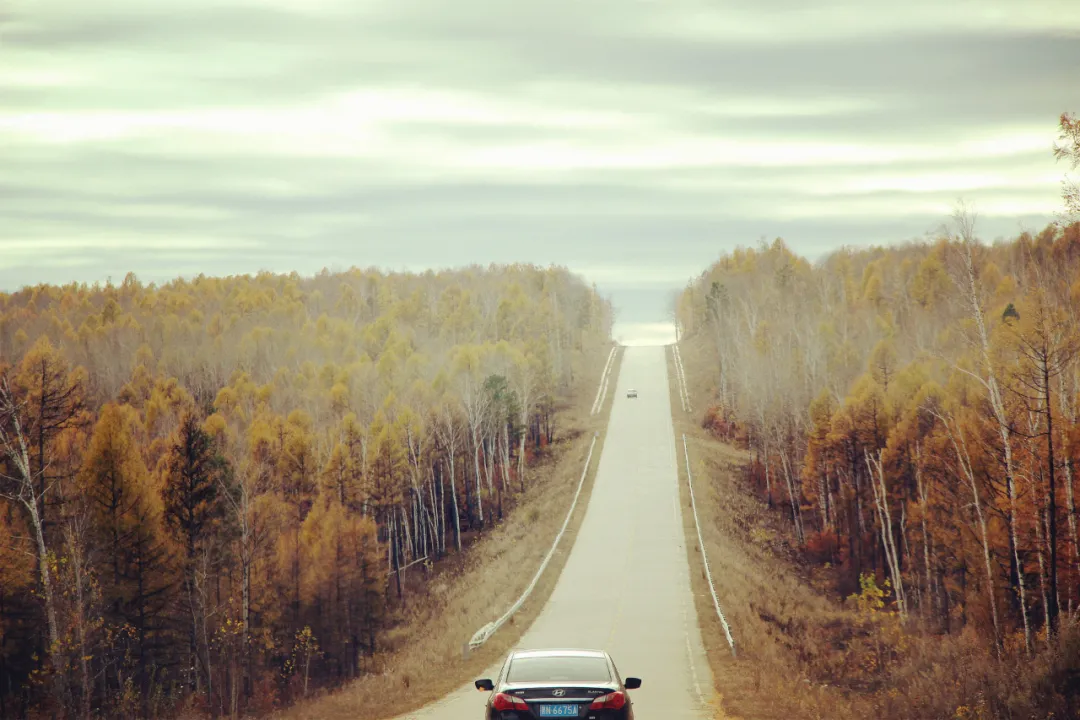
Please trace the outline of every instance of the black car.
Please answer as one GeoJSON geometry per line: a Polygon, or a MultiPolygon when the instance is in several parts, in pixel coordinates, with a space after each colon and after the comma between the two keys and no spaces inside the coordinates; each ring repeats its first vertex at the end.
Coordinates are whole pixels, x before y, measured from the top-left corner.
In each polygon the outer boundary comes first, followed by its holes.
{"type": "Polygon", "coordinates": [[[610,656],[605,651],[576,649],[514,650],[507,657],[496,681],[482,679],[474,681],[477,689],[490,692],[485,716],[486,720],[538,720],[542,718],[579,718],[585,720],[634,720],[632,703],[627,690],[641,687],[641,679],[628,677],[622,680],[610,656]]]}

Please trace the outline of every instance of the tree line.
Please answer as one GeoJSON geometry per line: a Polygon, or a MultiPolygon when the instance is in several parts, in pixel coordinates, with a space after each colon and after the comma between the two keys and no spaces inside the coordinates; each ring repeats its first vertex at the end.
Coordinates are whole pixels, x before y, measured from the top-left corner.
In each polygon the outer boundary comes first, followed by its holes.
{"type": "Polygon", "coordinates": [[[0,716],[27,715],[137,717],[166,715],[184,709],[219,715],[263,710],[372,670],[394,608],[408,601],[405,570],[460,552],[472,536],[493,525],[530,481],[529,465],[556,435],[558,412],[587,355],[610,343],[612,308],[597,291],[564,269],[516,265],[409,274],[354,269],[341,273],[204,277],[146,286],[130,273],[120,285],[38,285],[0,296],[0,716]]]}
{"type": "Polygon", "coordinates": [[[998,650],[1019,645],[1027,653],[1052,640],[1063,621],[1080,611],[1080,550],[1075,489],[1080,436],[1080,224],[1056,226],[989,245],[978,242],[974,215],[961,209],[950,229],[934,240],[885,248],[843,249],[813,265],[791,253],[781,240],[728,254],[692,283],[679,298],[678,315],[685,336],[711,346],[715,400],[703,421],[717,435],[753,448],[752,476],[764,498],[786,512],[795,541],[817,559],[844,568],[843,592],[856,591],[865,572],[888,584],[892,604],[901,617],[916,616],[938,632],[949,633],[969,625],[984,633],[998,650]]]}

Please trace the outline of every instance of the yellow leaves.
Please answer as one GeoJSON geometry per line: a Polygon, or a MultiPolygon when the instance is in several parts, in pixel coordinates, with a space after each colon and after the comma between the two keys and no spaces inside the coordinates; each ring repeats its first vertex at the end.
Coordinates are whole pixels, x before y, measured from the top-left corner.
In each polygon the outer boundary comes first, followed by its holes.
{"type": "Polygon", "coordinates": [[[933,308],[938,306],[949,293],[953,289],[939,251],[935,251],[925,256],[920,264],[912,281],[910,290],[913,298],[924,308],[933,308]]]}
{"type": "Polygon", "coordinates": [[[47,336],[41,335],[34,343],[32,347],[28,349],[19,366],[19,372],[23,377],[24,387],[31,387],[33,382],[32,377],[39,372],[41,367],[51,367],[65,364],[58,349],[53,345],[47,336]]]}
{"type": "Polygon", "coordinates": [[[473,345],[462,345],[454,348],[452,358],[452,371],[456,374],[464,374],[473,378],[479,378],[481,374],[482,357],[484,353],[480,347],[473,345]]]}
{"type": "Polygon", "coordinates": [[[113,298],[109,298],[106,302],[101,312],[101,321],[103,325],[108,325],[113,323],[117,319],[121,312],[120,304],[113,298]]]}
{"type": "MultiPolygon", "coordinates": [[[[314,603],[319,597],[330,597],[336,587],[350,588],[356,595],[373,589],[382,590],[385,580],[383,573],[364,573],[365,563],[368,569],[380,566],[381,554],[376,538],[376,527],[370,519],[347,511],[332,494],[322,493],[301,526],[299,552],[301,556],[301,600],[306,604],[314,603]]],[[[306,640],[314,640],[307,635],[306,640]]]]}
{"type": "Polygon", "coordinates": [[[817,496],[816,484],[818,478],[828,471],[829,435],[832,424],[833,414],[836,409],[831,392],[827,389],[823,389],[810,405],[810,429],[807,446],[806,461],[803,470],[803,476],[808,482],[807,488],[811,497],[817,496]]]}
{"type": "Polygon", "coordinates": [[[221,313],[217,311],[211,318],[206,327],[206,331],[209,337],[218,338],[222,336],[229,327],[229,323],[221,313]]]}
{"type": "Polygon", "coordinates": [[[137,501],[149,505],[156,504],[156,499],[151,497],[150,478],[139,446],[134,437],[140,424],[136,411],[128,406],[109,403],[103,407],[93,431],[77,480],[81,492],[91,500],[100,525],[113,527],[117,522],[126,528],[141,521],[127,514],[137,501]]]}
{"type": "Polygon", "coordinates": [[[302,564],[302,602],[310,603],[330,580],[338,565],[336,558],[336,541],[346,521],[343,506],[324,495],[315,504],[303,523],[300,534],[301,550],[304,560],[302,564]]]}
{"type": "Polygon", "coordinates": [[[451,385],[449,376],[445,369],[440,369],[431,383],[431,390],[435,395],[440,396],[448,392],[451,385]]]}
{"type": "MultiPolygon", "coordinates": [[[[22,365],[35,365],[43,357],[54,358],[67,379],[85,378],[92,389],[88,422],[54,442],[48,465],[63,496],[48,499],[53,528],[66,522],[69,496],[112,474],[156,491],[155,527],[164,511],[161,496],[177,473],[169,463],[181,420],[188,411],[235,472],[215,485],[229,525],[218,524],[213,573],[229,574],[221,589],[223,606],[206,627],[220,636],[235,635],[241,563],[249,562],[252,605],[262,627],[272,627],[287,653],[295,619],[277,594],[286,587],[297,557],[308,574],[306,596],[334,614],[326,578],[338,572],[345,595],[373,587],[380,603],[385,561],[376,542],[376,524],[358,513],[374,511],[382,521],[406,498],[412,449],[420,481],[437,484],[442,477],[426,473],[436,444],[430,423],[443,400],[452,405],[455,450],[464,451],[461,399],[445,394],[465,390],[464,376],[476,378],[472,390],[483,399],[484,381],[491,374],[505,376],[518,396],[543,393],[554,369],[564,378],[583,366],[577,348],[605,340],[599,329],[610,317],[610,306],[593,290],[564,270],[517,266],[412,275],[359,270],[310,278],[270,274],[175,281],[162,288],[142,285],[130,275],[121,288],[79,285],[0,295],[0,351],[13,379],[22,365]],[[284,543],[277,558],[272,544],[280,537],[284,543]]],[[[0,584],[33,592],[34,567],[24,562],[24,519],[18,515],[0,517],[0,584]]],[[[323,619],[310,627],[312,640],[334,621],[323,619]]],[[[449,499],[427,493],[425,505],[449,499]]]]}
{"type": "Polygon", "coordinates": [[[312,418],[306,411],[299,409],[295,409],[288,414],[287,419],[288,424],[294,427],[300,432],[307,433],[311,431],[312,427],[312,418]]]}
{"type": "Polygon", "coordinates": [[[766,528],[754,526],[750,530],[750,538],[753,543],[760,545],[767,545],[775,541],[776,537],[775,533],[766,528]]]}
{"type": "Polygon", "coordinates": [[[855,382],[845,403],[845,410],[849,411],[854,430],[866,446],[875,447],[878,441],[884,441],[890,429],[892,409],[891,405],[882,388],[870,374],[862,374],[855,382]]]}
{"type": "Polygon", "coordinates": [[[884,599],[890,587],[890,579],[885,579],[882,587],[877,586],[874,576],[868,573],[862,573],[859,578],[861,591],[859,593],[850,595],[846,600],[855,604],[860,613],[873,615],[884,608],[884,599]]]}
{"type": "Polygon", "coordinates": [[[158,378],[144,407],[145,423],[148,432],[152,434],[167,434],[184,409],[192,407],[195,401],[188,391],[181,386],[176,378],[158,378]]]}
{"type": "Polygon", "coordinates": [[[810,413],[811,421],[814,426],[828,426],[834,409],[834,403],[832,393],[827,389],[822,389],[811,404],[810,409],[810,413]]]}
{"type": "Polygon", "coordinates": [[[378,357],[381,353],[390,335],[392,328],[392,321],[387,316],[381,316],[376,321],[365,326],[361,336],[364,348],[367,353],[374,357],[378,357]]]}
{"type": "Polygon", "coordinates": [[[897,359],[895,344],[890,337],[879,341],[871,352],[868,365],[875,381],[884,388],[887,389],[890,380],[896,371],[897,359]]]}
{"type": "Polygon", "coordinates": [[[863,281],[862,294],[864,301],[877,308],[885,299],[884,290],[884,286],[878,260],[868,265],[864,273],[863,281]]]}
{"type": "Polygon", "coordinates": [[[280,419],[276,419],[265,413],[259,413],[247,427],[247,441],[251,457],[258,462],[269,463],[277,437],[276,425],[280,423],[280,419]]]}
{"type": "Polygon", "coordinates": [[[230,415],[238,410],[240,399],[239,394],[236,389],[230,386],[226,386],[221,389],[215,397],[214,405],[218,412],[230,415]]]}
{"type": "Polygon", "coordinates": [[[202,426],[204,432],[214,440],[220,442],[224,442],[228,434],[228,425],[223,415],[219,413],[214,413],[205,419],[202,426]]]}
{"type": "Polygon", "coordinates": [[[377,363],[377,369],[378,375],[384,386],[393,387],[400,373],[400,359],[392,350],[381,354],[377,363]]]}
{"type": "Polygon", "coordinates": [[[274,394],[274,387],[272,383],[267,383],[257,388],[255,392],[255,401],[261,404],[268,404],[273,396],[274,394]]]}
{"type": "Polygon", "coordinates": [[[396,423],[389,423],[384,412],[380,410],[376,414],[368,433],[371,438],[369,452],[372,476],[372,487],[373,501],[377,503],[394,503],[400,497],[407,462],[405,444],[401,426],[396,423]]]}
{"type": "Polygon", "coordinates": [[[334,308],[336,313],[350,317],[354,317],[360,312],[360,301],[354,288],[348,283],[342,282],[339,287],[338,299],[334,308]]]}
{"type": "Polygon", "coordinates": [[[351,406],[351,394],[349,389],[344,383],[338,382],[332,386],[329,393],[331,409],[337,414],[345,413],[351,406]]]}
{"type": "Polygon", "coordinates": [[[284,426],[279,428],[278,438],[282,443],[277,461],[277,467],[282,479],[283,486],[296,502],[310,491],[316,469],[315,440],[312,434],[312,417],[302,410],[293,410],[289,414],[284,426]]]}
{"type": "Polygon", "coordinates": [[[985,700],[980,699],[977,705],[961,705],[957,707],[953,715],[954,720],[983,720],[992,717],[986,705],[985,700]]]}

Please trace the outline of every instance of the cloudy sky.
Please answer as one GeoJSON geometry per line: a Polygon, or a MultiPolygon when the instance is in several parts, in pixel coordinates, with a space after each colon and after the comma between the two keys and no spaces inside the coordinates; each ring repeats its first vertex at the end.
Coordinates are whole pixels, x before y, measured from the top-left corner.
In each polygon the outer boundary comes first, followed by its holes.
{"type": "Polygon", "coordinates": [[[625,320],[659,321],[667,295],[727,249],[778,236],[811,258],[839,245],[899,242],[936,229],[961,195],[976,206],[986,239],[1042,227],[1061,206],[1059,183],[1067,168],[1051,157],[1058,113],[1080,109],[1080,15],[1074,0],[929,0],[843,3],[799,0],[97,0],[3,0],[0,4],[0,290],[29,283],[120,278],[130,269],[147,281],[200,272],[211,274],[379,266],[414,269],[478,262],[526,261],[567,264],[613,294],[625,320]]]}

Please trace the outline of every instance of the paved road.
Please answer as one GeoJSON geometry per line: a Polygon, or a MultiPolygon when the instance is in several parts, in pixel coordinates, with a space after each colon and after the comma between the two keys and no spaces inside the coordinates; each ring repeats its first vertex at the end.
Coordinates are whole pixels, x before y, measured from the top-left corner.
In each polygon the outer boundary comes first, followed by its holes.
{"type": "MultiPolygon", "coordinates": [[[[643,688],[631,692],[638,720],[688,720],[709,717],[704,702],[711,697],[712,679],[704,656],[691,592],[678,498],[677,457],[669,400],[664,347],[627,347],[616,384],[609,389],[617,393],[592,495],[578,537],[552,596],[519,645],[523,647],[584,647],[608,649],[623,676],[642,677],[643,688]],[[640,391],[637,399],[625,398],[628,387],[640,391]]],[[[417,720],[480,720],[487,695],[468,685],[434,705],[402,717],[417,720]]],[[[499,669],[496,665],[487,674],[493,678],[499,669]]]]}

